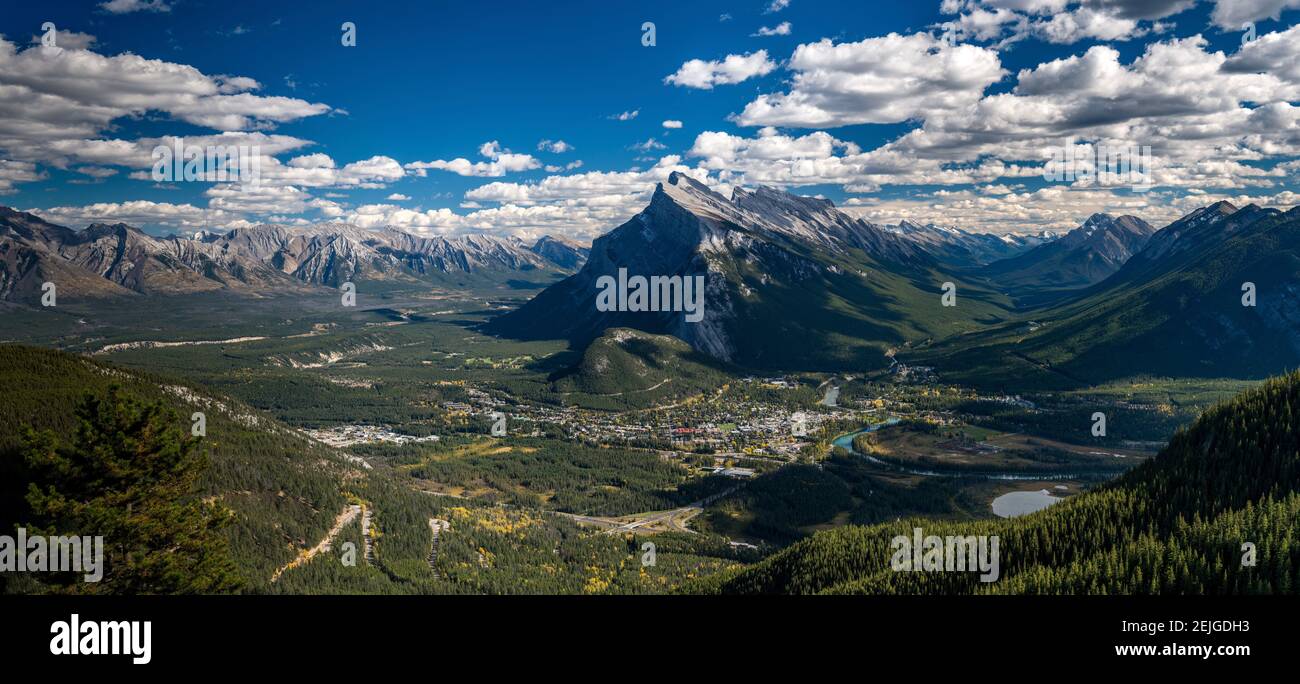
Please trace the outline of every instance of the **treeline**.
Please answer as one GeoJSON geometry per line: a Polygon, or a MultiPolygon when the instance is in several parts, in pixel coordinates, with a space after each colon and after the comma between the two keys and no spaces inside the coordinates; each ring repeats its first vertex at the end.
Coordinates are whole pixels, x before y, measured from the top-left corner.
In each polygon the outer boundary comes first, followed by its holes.
{"type": "Polygon", "coordinates": [[[726,535],[756,539],[783,547],[809,536],[808,528],[837,521],[842,517],[851,524],[862,525],[916,515],[966,518],[979,515],[987,506],[972,487],[980,482],[966,478],[910,478],[903,480],[882,473],[858,456],[832,455],[822,466],[793,465],[757,477],[735,493],[710,506],[700,517],[697,525],[726,535]]]}
{"type": "Polygon", "coordinates": [[[1190,427],[1179,431],[1159,456],[1094,491],[1084,493],[1037,513],[1008,520],[958,522],[913,518],[875,526],[838,529],[809,538],[748,569],[726,573],[690,586],[689,590],[731,593],[1074,593],[1290,593],[1300,578],[1297,501],[1300,490],[1300,423],[1293,407],[1300,405],[1300,373],[1273,380],[1208,411],[1190,427]],[[910,535],[917,526],[928,536],[998,535],[1002,580],[987,585],[969,572],[896,572],[890,569],[891,541],[896,535],[910,535]],[[1255,557],[1247,559],[1243,545],[1254,545],[1255,557]]]}
{"type": "Polygon", "coordinates": [[[1032,434],[1076,444],[1092,444],[1108,446],[1121,446],[1127,441],[1162,441],[1195,418],[1195,412],[1181,408],[1168,413],[1123,405],[1112,399],[1099,399],[1095,401],[1073,401],[1067,404],[1043,405],[1036,409],[1028,409],[1013,405],[987,401],[962,401],[952,407],[962,419],[973,424],[1005,432],[1032,434]],[[1092,415],[1099,411],[1106,415],[1106,436],[1092,435],[1092,415]]]}

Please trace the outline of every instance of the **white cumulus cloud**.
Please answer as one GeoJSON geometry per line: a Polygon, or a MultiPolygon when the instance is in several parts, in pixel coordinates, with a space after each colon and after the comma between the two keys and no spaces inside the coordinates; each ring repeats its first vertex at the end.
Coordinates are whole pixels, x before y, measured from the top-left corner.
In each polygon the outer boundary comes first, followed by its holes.
{"type": "Polygon", "coordinates": [[[773,27],[762,26],[753,34],[750,35],[753,37],[759,37],[782,36],[790,35],[792,28],[790,21],[785,21],[773,27]]]}
{"type": "Polygon", "coordinates": [[[851,43],[835,43],[828,39],[798,46],[788,64],[795,73],[792,89],[785,93],[763,95],[747,105],[737,120],[744,126],[789,126],[813,128],[869,123],[896,123],[968,106],[978,101],[986,89],[1006,74],[995,51],[973,45],[947,46],[925,32],[907,36],[892,34],[851,43]]]}
{"type": "Polygon", "coordinates": [[[541,168],[541,162],[531,155],[513,153],[501,147],[498,141],[490,141],[480,146],[479,152],[481,156],[486,157],[488,161],[473,162],[465,158],[458,158],[451,160],[438,160],[427,162],[415,162],[406,164],[405,168],[423,177],[428,169],[444,170],[463,176],[490,177],[498,177],[514,172],[518,172],[541,168]]]}
{"type": "Polygon", "coordinates": [[[685,87],[701,89],[711,89],[716,86],[740,83],[750,78],[763,76],[773,71],[777,65],[769,59],[766,50],[760,50],[744,55],[729,55],[720,61],[709,61],[694,59],[687,61],[674,73],[665,78],[665,83],[685,87]]]}

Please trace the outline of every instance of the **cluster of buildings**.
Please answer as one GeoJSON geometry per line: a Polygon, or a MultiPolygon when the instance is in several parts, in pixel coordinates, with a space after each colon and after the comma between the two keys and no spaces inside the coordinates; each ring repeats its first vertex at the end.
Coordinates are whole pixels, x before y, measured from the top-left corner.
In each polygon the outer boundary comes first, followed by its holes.
{"type": "Polygon", "coordinates": [[[440,438],[436,435],[418,437],[397,433],[383,427],[364,425],[348,425],[336,427],[304,430],[305,434],[314,440],[336,448],[343,448],[358,444],[377,443],[385,442],[399,444],[430,442],[436,441],[440,438]]]}
{"type": "MultiPolygon", "coordinates": [[[[717,470],[723,470],[735,460],[791,462],[805,455],[828,421],[870,422],[885,414],[918,417],[942,426],[957,422],[952,412],[934,405],[934,399],[973,399],[995,401],[1031,409],[1035,406],[1019,396],[980,397],[971,391],[925,382],[932,369],[895,363],[894,377],[906,377],[910,383],[882,385],[874,398],[857,398],[844,405],[819,404],[814,408],[801,408],[799,402],[784,399],[785,391],[793,392],[803,385],[797,380],[784,377],[747,377],[726,385],[714,394],[653,408],[612,411],[537,403],[513,402],[499,392],[490,392],[467,380],[445,381],[439,384],[456,385],[463,393],[463,399],[439,403],[449,415],[464,418],[489,418],[500,423],[501,415],[507,416],[508,431],[497,436],[541,436],[542,430],[557,431],[572,440],[591,445],[645,448],[678,455],[695,454],[714,456],[717,470]]],[[[437,436],[413,437],[375,426],[358,425],[307,431],[314,439],[339,448],[361,443],[387,442],[402,444],[437,440],[437,436]]],[[[741,471],[727,473],[734,477],[747,477],[741,471]]]]}

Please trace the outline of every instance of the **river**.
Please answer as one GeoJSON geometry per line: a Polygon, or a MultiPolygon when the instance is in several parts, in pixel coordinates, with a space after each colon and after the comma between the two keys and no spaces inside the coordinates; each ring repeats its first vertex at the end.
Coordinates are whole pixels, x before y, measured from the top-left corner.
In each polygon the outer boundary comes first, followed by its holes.
{"type": "Polygon", "coordinates": [[[873,432],[885,427],[901,422],[900,418],[892,418],[888,420],[870,425],[862,429],[839,436],[832,441],[832,445],[840,447],[883,468],[915,475],[935,477],[962,477],[992,480],[1011,481],[1059,480],[1066,479],[1109,479],[1115,473],[1086,473],[1055,471],[1042,471],[1029,474],[972,471],[953,469],[949,470],[935,469],[920,469],[893,464],[857,451],[853,447],[853,440],[857,435],[873,432]]]}

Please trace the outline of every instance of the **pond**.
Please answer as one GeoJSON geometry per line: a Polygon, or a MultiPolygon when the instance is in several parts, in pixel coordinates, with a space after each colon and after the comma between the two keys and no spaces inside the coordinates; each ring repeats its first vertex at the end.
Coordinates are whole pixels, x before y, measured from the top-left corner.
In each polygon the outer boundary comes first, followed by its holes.
{"type": "Polygon", "coordinates": [[[1036,491],[1019,491],[1006,493],[994,499],[992,503],[992,508],[995,515],[1005,518],[1015,517],[1038,511],[1064,500],[1053,495],[1044,489],[1036,491]]]}

